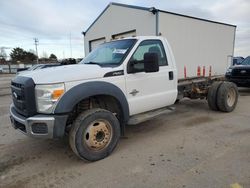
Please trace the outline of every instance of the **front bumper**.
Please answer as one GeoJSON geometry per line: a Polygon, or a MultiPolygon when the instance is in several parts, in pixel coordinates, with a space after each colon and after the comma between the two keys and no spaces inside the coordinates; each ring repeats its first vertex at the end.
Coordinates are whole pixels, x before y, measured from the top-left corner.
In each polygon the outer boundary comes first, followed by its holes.
{"type": "Polygon", "coordinates": [[[250,78],[235,78],[230,76],[226,76],[227,80],[236,84],[239,86],[250,86],[250,78]]]}
{"type": "Polygon", "coordinates": [[[12,125],[15,129],[17,129],[26,135],[31,137],[42,138],[59,138],[63,136],[65,132],[65,128],[67,120],[68,115],[37,115],[27,118],[19,114],[15,109],[13,103],[10,107],[10,117],[12,125]]]}

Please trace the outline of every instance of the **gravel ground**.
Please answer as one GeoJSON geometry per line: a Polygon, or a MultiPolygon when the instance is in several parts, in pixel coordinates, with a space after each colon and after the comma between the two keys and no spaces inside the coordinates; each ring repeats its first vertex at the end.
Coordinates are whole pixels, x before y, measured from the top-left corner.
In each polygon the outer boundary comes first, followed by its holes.
{"type": "MultiPolygon", "coordinates": [[[[34,187],[129,187],[144,188],[148,187],[201,188],[207,187],[222,188],[250,187],[250,118],[249,114],[250,108],[250,89],[241,89],[238,106],[233,113],[223,113],[210,111],[205,100],[184,100],[176,105],[176,112],[162,116],[138,125],[127,127],[126,138],[121,139],[116,149],[109,158],[93,163],[83,162],[74,155],[69,146],[67,137],[60,140],[48,140],[32,139],[13,129],[10,124],[8,110],[11,100],[10,95],[0,95],[0,187],[14,188],[34,187]]],[[[0,77],[1,88],[8,84],[11,77],[5,78],[0,77]]]]}

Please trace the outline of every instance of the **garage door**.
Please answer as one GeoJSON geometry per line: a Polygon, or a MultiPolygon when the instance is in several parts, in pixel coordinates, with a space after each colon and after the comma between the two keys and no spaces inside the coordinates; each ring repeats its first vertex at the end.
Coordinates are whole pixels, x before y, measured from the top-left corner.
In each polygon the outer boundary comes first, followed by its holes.
{"type": "Polygon", "coordinates": [[[112,39],[119,39],[123,38],[136,36],[136,30],[129,30],[131,31],[127,31],[125,32],[112,35],[112,39]]]}
{"type": "Polygon", "coordinates": [[[89,41],[89,52],[90,52],[96,48],[101,44],[105,42],[105,37],[101,38],[100,38],[89,41]]]}

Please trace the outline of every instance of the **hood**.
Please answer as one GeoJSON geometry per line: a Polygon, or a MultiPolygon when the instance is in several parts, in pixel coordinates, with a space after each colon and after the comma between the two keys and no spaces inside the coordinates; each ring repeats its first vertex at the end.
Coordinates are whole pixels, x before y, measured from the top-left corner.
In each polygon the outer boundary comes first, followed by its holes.
{"type": "Polygon", "coordinates": [[[19,75],[22,76],[27,77],[31,77],[37,85],[38,84],[46,84],[63,82],[67,82],[81,80],[94,79],[103,77],[105,73],[106,73],[113,70],[113,68],[109,67],[101,67],[98,65],[75,64],[77,65],[69,65],[54,67],[47,68],[33,71],[28,71],[19,75]]]}

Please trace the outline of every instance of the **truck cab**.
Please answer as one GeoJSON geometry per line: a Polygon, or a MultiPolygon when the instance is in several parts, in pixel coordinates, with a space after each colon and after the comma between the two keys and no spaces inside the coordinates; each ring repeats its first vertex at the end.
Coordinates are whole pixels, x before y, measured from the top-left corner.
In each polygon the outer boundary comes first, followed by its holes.
{"type": "Polygon", "coordinates": [[[108,42],[101,45],[90,53],[78,64],[65,66],[55,67],[48,69],[33,71],[22,75],[18,75],[12,80],[11,85],[13,103],[10,107],[10,117],[13,127],[19,130],[25,134],[32,137],[47,138],[59,138],[69,133],[70,144],[72,149],[80,158],[92,161],[101,159],[109,155],[115,147],[119,139],[120,135],[124,133],[125,126],[133,116],[174,104],[177,98],[177,71],[174,57],[171,49],[166,39],[162,37],[134,37],[108,42]]]}

